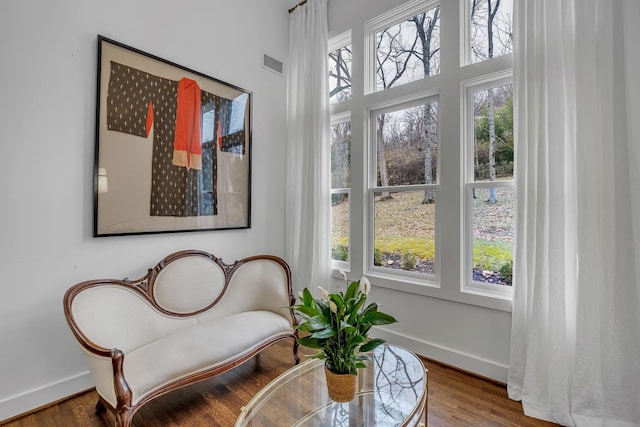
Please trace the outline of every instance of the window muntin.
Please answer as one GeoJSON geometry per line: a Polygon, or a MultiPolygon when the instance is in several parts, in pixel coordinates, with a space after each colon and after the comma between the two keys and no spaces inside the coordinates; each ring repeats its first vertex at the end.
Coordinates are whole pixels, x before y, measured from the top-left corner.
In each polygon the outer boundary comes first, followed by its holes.
{"type": "Polygon", "coordinates": [[[440,6],[438,5],[399,22],[375,32],[375,61],[376,77],[375,90],[379,91],[439,74],[440,70],[440,6]]]}
{"type": "Polygon", "coordinates": [[[352,47],[350,43],[348,45],[338,48],[329,53],[329,57],[328,61],[329,67],[329,81],[330,103],[334,104],[349,100],[351,99],[351,75],[352,53],[352,47]]]}
{"type": "Polygon", "coordinates": [[[513,47],[512,42],[512,22],[513,0],[466,0],[469,14],[469,34],[470,38],[469,43],[469,58],[471,63],[475,63],[507,54],[512,52],[513,47]]]}
{"type": "Polygon", "coordinates": [[[332,124],[330,129],[331,161],[331,201],[332,223],[332,260],[348,263],[350,259],[349,255],[350,215],[350,202],[349,197],[351,185],[351,120],[344,120],[332,124]]]}

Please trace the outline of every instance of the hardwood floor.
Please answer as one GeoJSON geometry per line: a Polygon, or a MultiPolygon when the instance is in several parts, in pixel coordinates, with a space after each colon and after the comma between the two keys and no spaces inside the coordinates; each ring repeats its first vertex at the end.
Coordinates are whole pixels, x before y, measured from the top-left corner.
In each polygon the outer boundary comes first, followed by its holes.
{"type": "MultiPolygon", "coordinates": [[[[185,426],[232,427],[243,405],[272,379],[294,364],[289,342],[275,345],[255,358],[227,373],[200,383],[173,392],[152,401],[136,413],[133,422],[135,427],[152,426],[185,426]]],[[[424,360],[428,370],[428,425],[432,427],[459,426],[554,426],[554,424],[524,416],[521,404],[508,399],[505,386],[457,370],[429,360],[424,360]]],[[[95,390],[91,390],[2,424],[3,427],[26,427],[36,426],[67,427],[74,426],[101,427],[114,425],[114,418],[108,411],[96,416],[93,409],[98,398],[95,390]]]]}

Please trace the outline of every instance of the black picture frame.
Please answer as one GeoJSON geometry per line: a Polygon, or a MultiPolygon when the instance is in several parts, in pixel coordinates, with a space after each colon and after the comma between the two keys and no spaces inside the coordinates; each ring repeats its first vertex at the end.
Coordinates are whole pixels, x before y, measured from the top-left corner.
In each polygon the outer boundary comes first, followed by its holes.
{"type": "Polygon", "coordinates": [[[94,181],[94,237],[251,228],[251,206],[252,92],[99,35],[97,86],[94,181]]]}

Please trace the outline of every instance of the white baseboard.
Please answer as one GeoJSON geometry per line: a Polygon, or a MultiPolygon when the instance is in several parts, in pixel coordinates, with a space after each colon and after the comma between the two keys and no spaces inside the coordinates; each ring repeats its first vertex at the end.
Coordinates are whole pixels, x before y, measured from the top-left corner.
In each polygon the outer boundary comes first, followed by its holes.
{"type": "Polygon", "coordinates": [[[63,379],[59,381],[52,383],[0,400],[0,424],[4,420],[26,413],[51,403],[65,398],[94,386],[93,381],[88,371],[87,372],[63,379]]]}
{"type": "Polygon", "coordinates": [[[460,369],[469,372],[504,383],[507,383],[508,366],[489,360],[414,338],[404,334],[390,331],[380,327],[375,327],[370,335],[384,339],[388,342],[405,348],[417,354],[460,369]]]}

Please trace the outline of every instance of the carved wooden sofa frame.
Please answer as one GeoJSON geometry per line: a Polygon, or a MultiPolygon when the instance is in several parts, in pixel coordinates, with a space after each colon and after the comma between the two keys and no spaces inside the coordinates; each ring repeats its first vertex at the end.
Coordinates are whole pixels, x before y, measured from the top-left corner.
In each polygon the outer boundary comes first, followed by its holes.
{"type": "Polygon", "coordinates": [[[109,279],[85,281],[70,288],[64,296],[64,311],[66,319],[85,356],[99,396],[96,412],[108,409],[114,413],[117,427],[130,426],[134,415],[142,406],[160,395],[230,370],[276,342],[292,338],[294,362],[299,364],[296,317],[290,307],[296,302],[292,292],[290,267],[280,258],[269,255],[254,256],[229,264],[209,253],[197,250],[187,250],[174,253],[164,258],[141,278],[133,281],[109,279]]]}

